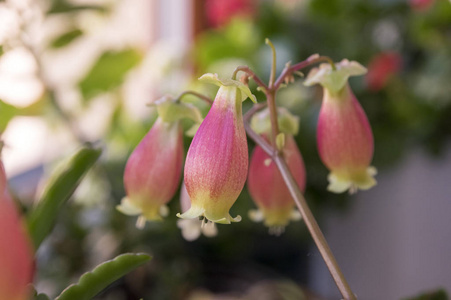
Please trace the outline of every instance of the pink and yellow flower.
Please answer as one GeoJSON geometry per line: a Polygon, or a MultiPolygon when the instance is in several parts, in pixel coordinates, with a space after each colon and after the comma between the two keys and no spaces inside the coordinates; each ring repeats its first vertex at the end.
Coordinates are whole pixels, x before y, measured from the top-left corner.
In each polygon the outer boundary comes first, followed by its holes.
{"type": "Polygon", "coordinates": [[[312,70],[305,82],[306,86],[318,83],[323,86],[323,100],[318,121],[317,134],[318,151],[323,162],[331,172],[328,177],[329,183],[328,190],[339,193],[348,190],[353,193],[359,189],[366,190],[376,185],[375,175],[377,170],[370,165],[373,157],[374,144],[371,128],[365,113],[353,93],[347,81],[350,76],[361,75],[365,73],[366,69],[356,62],[351,62],[344,60],[336,64],[336,71],[328,64],[323,64],[318,68],[312,70]]]}
{"type": "MultiPolygon", "coordinates": [[[[301,217],[298,211],[294,210],[295,203],[282,177],[278,168],[267,153],[261,147],[257,145],[252,153],[247,184],[248,189],[253,200],[258,207],[258,210],[250,210],[249,217],[255,221],[264,221],[265,226],[270,227],[270,233],[279,234],[283,232],[285,226],[287,226],[290,220],[300,220],[301,217]]],[[[283,154],[289,168],[301,191],[305,191],[306,179],[306,173],[304,163],[300,152],[292,135],[287,134],[283,150],[283,154]]]]}
{"type": "Polygon", "coordinates": [[[0,184],[1,189],[0,194],[0,291],[1,299],[16,300],[27,300],[31,295],[31,286],[34,270],[34,263],[32,245],[23,222],[13,202],[10,197],[6,187],[6,178],[3,168],[3,164],[0,162],[1,173],[0,178],[2,182],[0,184]]]}
{"type": "Polygon", "coordinates": [[[227,224],[240,221],[241,217],[232,218],[228,212],[242,190],[247,177],[248,165],[248,154],[247,141],[242,116],[242,101],[248,97],[255,101],[255,97],[251,93],[248,87],[236,80],[218,80],[217,75],[207,74],[199,78],[204,81],[216,84],[220,86],[214,102],[208,114],[197,131],[190,146],[186,159],[184,176],[186,188],[191,200],[191,208],[182,214],[178,214],[179,218],[192,219],[202,216],[213,222],[227,224]]]}
{"type": "Polygon", "coordinates": [[[127,162],[124,174],[124,184],[127,196],[122,200],[121,204],[117,207],[119,211],[129,215],[141,215],[136,226],[140,227],[144,226],[145,220],[151,221],[160,220],[169,212],[165,205],[174,195],[177,190],[180,180],[184,153],[183,146],[183,134],[180,121],[170,122],[165,122],[161,117],[156,120],[154,125],[132,153],[127,162]]]}

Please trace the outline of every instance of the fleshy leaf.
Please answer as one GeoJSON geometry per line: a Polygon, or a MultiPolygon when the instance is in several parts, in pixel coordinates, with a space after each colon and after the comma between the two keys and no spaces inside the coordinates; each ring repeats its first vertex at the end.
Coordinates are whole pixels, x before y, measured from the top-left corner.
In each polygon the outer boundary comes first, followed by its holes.
{"type": "Polygon", "coordinates": [[[356,76],[365,74],[368,70],[356,61],[350,61],[344,58],[342,61],[336,64],[336,70],[332,70],[332,66],[329,64],[322,64],[317,68],[312,69],[305,80],[304,85],[309,86],[316,84],[321,84],[331,92],[333,93],[337,92],[343,88],[347,82],[348,78],[351,76],[356,76]]]}
{"type": "Polygon", "coordinates": [[[138,50],[132,49],[128,49],[118,52],[108,51],[102,54],[89,71],[88,73],[78,84],[83,97],[86,101],[96,96],[101,93],[106,92],[122,84],[128,71],[137,65],[142,60],[142,55],[138,50]]]}
{"type": "Polygon", "coordinates": [[[115,259],[105,262],[99,265],[93,270],[84,274],[80,277],[79,282],[68,287],[55,299],[57,300],[90,300],[112,283],[133,270],[147,262],[152,258],[146,254],[133,254],[129,253],[117,256],[115,259]]]}
{"type": "Polygon", "coordinates": [[[69,161],[62,165],[54,172],[49,180],[42,196],[37,204],[28,215],[28,227],[34,246],[37,249],[41,243],[52,230],[56,221],[58,213],[62,206],[72,195],[83,177],[98,159],[101,153],[101,150],[88,147],[84,147],[75,154],[69,161]]]}
{"type": "Polygon", "coordinates": [[[206,83],[210,83],[219,86],[234,86],[240,89],[242,93],[242,101],[244,101],[248,97],[250,98],[252,102],[257,103],[257,98],[253,95],[248,86],[247,86],[243,83],[239,81],[231,79],[227,79],[223,80],[219,78],[217,74],[208,73],[203,75],[198,79],[201,81],[206,83]]]}

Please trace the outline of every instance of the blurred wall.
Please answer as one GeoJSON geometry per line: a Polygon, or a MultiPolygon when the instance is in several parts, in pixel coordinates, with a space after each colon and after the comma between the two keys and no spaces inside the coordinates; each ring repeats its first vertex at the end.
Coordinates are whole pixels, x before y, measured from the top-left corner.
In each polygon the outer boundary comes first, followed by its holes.
{"type": "MultiPolygon", "coordinates": [[[[345,275],[358,298],[364,300],[397,299],[413,296],[421,292],[442,287],[451,293],[451,146],[444,157],[435,159],[418,150],[413,152],[399,167],[390,171],[383,171],[377,176],[378,186],[370,191],[358,193],[354,198],[352,208],[346,213],[333,212],[329,215],[323,227],[327,238],[345,275]]],[[[329,299],[340,299],[335,286],[316,248],[312,253],[312,288],[329,299]]]]}

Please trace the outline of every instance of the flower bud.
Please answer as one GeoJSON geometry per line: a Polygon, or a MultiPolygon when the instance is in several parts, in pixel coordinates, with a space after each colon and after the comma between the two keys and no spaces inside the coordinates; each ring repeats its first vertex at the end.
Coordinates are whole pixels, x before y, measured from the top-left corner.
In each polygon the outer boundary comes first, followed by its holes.
{"type": "MultiPolygon", "coordinates": [[[[27,300],[31,295],[31,290],[30,285],[32,281],[34,267],[32,246],[24,225],[6,189],[6,181],[1,183],[2,189],[0,196],[0,291],[1,299],[16,300],[27,300]]],[[[3,169],[3,165],[0,161],[1,167],[1,179],[5,178],[3,169]]]]}
{"type": "Polygon", "coordinates": [[[232,218],[229,214],[230,209],[242,190],[247,176],[248,166],[248,154],[247,141],[242,116],[242,102],[248,95],[251,99],[255,98],[244,84],[235,80],[220,81],[216,75],[206,74],[200,80],[211,82],[220,86],[214,102],[208,114],[197,131],[190,146],[186,159],[184,177],[187,190],[191,200],[191,208],[186,212],[176,216],[187,219],[197,218],[202,216],[213,222],[227,224],[240,221],[241,217],[232,218]]]}
{"type": "Polygon", "coordinates": [[[165,122],[160,116],[150,130],[133,152],[129,158],[126,165],[124,175],[124,184],[127,196],[122,200],[121,204],[116,208],[120,211],[128,215],[141,215],[136,226],[140,227],[144,226],[145,220],[152,221],[156,221],[161,220],[163,216],[167,215],[168,210],[165,205],[174,195],[178,187],[180,181],[184,151],[183,146],[183,134],[180,121],[170,122],[165,122]]]}
{"type": "Polygon", "coordinates": [[[353,193],[359,189],[367,190],[377,184],[373,177],[376,173],[376,169],[370,165],[372,159],[374,147],[372,131],[365,113],[351,90],[347,81],[349,76],[365,74],[366,69],[356,62],[351,62],[344,60],[336,65],[336,70],[332,70],[330,64],[323,64],[318,68],[312,70],[305,82],[306,86],[318,83],[323,86],[323,100],[319,116],[317,131],[317,139],[319,154],[323,162],[331,172],[328,177],[329,183],[328,190],[333,192],[340,193],[348,190],[353,193]]]}
{"type": "MultiPolygon", "coordinates": [[[[249,217],[255,222],[264,221],[265,226],[269,227],[270,233],[278,235],[282,233],[285,226],[287,226],[290,220],[300,220],[301,216],[298,211],[294,209],[295,203],[278,168],[271,158],[258,144],[254,149],[251,158],[247,186],[250,194],[258,209],[249,211],[249,217]]],[[[285,138],[283,145],[280,149],[289,168],[301,191],[305,191],[306,179],[306,173],[304,163],[300,152],[293,137],[298,133],[299,125],[299,117],[292,115],[286,108],[278,107],[278,122],[279,128],[285,138]]],[[[268,142],[271,131],[271,126],[269,109],[266,109],[254,115],[251,121],[251,126],[254,131],[259,134],[268,142]]]]}

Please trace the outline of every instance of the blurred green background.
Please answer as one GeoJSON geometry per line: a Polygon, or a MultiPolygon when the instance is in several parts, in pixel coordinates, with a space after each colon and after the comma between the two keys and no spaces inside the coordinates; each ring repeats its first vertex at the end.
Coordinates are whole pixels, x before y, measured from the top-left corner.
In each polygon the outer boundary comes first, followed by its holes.
{"type": "MultiPolygon", "coordinates": [[[[236,65],[248,65],[262,78],[269,79],[270,49],[263,43],[266,36],[275,44],[278,56],[278,72],[287,61],[298,62],[315,53],[329,56],[336,61],[346,58],[357,61],[368,67],[368,76],[350,79],[351,84],[372,125],[375,141],[374,165],[380,170],[396,168],[411,150],[421,148],[439,160],[446,151],[451,131],[451,5],[448,1],[355,0],[265,1],[230,1],[217,9],[214,1],[194,1],[190,10],[181,12],[183,5],[174,0],[167,10],[149,3],[147,15],[133,20],[140,6],[134,2],[45,0],[27,4],[17,1],[0,1],[0,12],[9,23],[4,23],[0,49],[0,88],[0,128],[6,143],[4,162],[14,175],[10,183],[25,212],[39,191],[35,183],[44,179],[58,160],[72,152],[84,141],[94,142],[104,150],[101,160],[87,176],[70,204],[62,210],[57,227],[37,254],[37,287],[53,295],[97,263],[124,252],[150,252],[154,258],[151,263],[117,282],[96,299],[189,299],[210,299],[210,295],[202,290],[234,296],[270,294],[253,286],[264,280],[275,280],[273,291],[285,291],[285,299],[301,299],[299,286],[308,287],[310,270],[309,255],[312,242],[302,222],[291,223],[281,237],[270,236],[262,224],[251,223],[246,212],[254,206],[245,188],[232,210],[232,215],[242,214],[243,222],[227,226],[219,225],[219,235],[212,239],[201,237],[195,242],[184,241],[176,224],[175,213],[180,211],[178,193],[169,205],[171,214],[164,222],[146,225],[144,230],[135,229],[135,219],[121,214],[114,209],[124,195],[122,176],[127,157],[149,129],[157,114],[144,105],[166,93],[177,94],[186,89],[194,89],[214,97],[215,91],[197,83],[195,79],[207,72],[219,73],[222,77],[230,76],[236,65]],[[26,120],[45,125],[47,135],[62,142],[50,145],[55,153],[25,167],[8,166],[8,159],[16,149],[7,143],[19,134],[11,129],[18,120],[26,120]],[[18,91],[5,92],[5,86],[15,86],[8,81],[15,76],[19,83],[26,80],[7,68],[9,60],[19,51],[25,52],[22,62],[30,59],[29,75],[37,87],[27,103],[14,102],[18,91]],[[165,40],[165,26],[171,27],[175,11],[191,16],[192,31],[183,43],[165,40]],[[125,33],[115,35],[121,23],[111,24],[122,11],[125,33]],[[146,26],[156,28],[151,38],[140,40],[139,31],[146,33],[146,26]],[[91,57],[84,54],[85,45],[95,48],[91,57]],[[126,6],[138,6],[137,11],[126,6]]],[[[315,130],[321,97],[320,88],[305,88],[299,79],[278,93],[278,103],[301,117],[300,132],[296,138],[306,163],[308,178],[305,196],[320,224],[325,210],[347,211],[353,199],[346,194],[335,195],[326,191],[328,172],[318,158],[315,130]]],[[[206,114],[207,108],[199,100],[188,98],[206,114]]],[[[260,102],[265,99],[252,82],[251,86],[260,102]]],[[[25,129],[23,139],[33,140],[34,134],[25,129]]],[[[192,138],[185,137],[186,150],[192,138]]]]}

